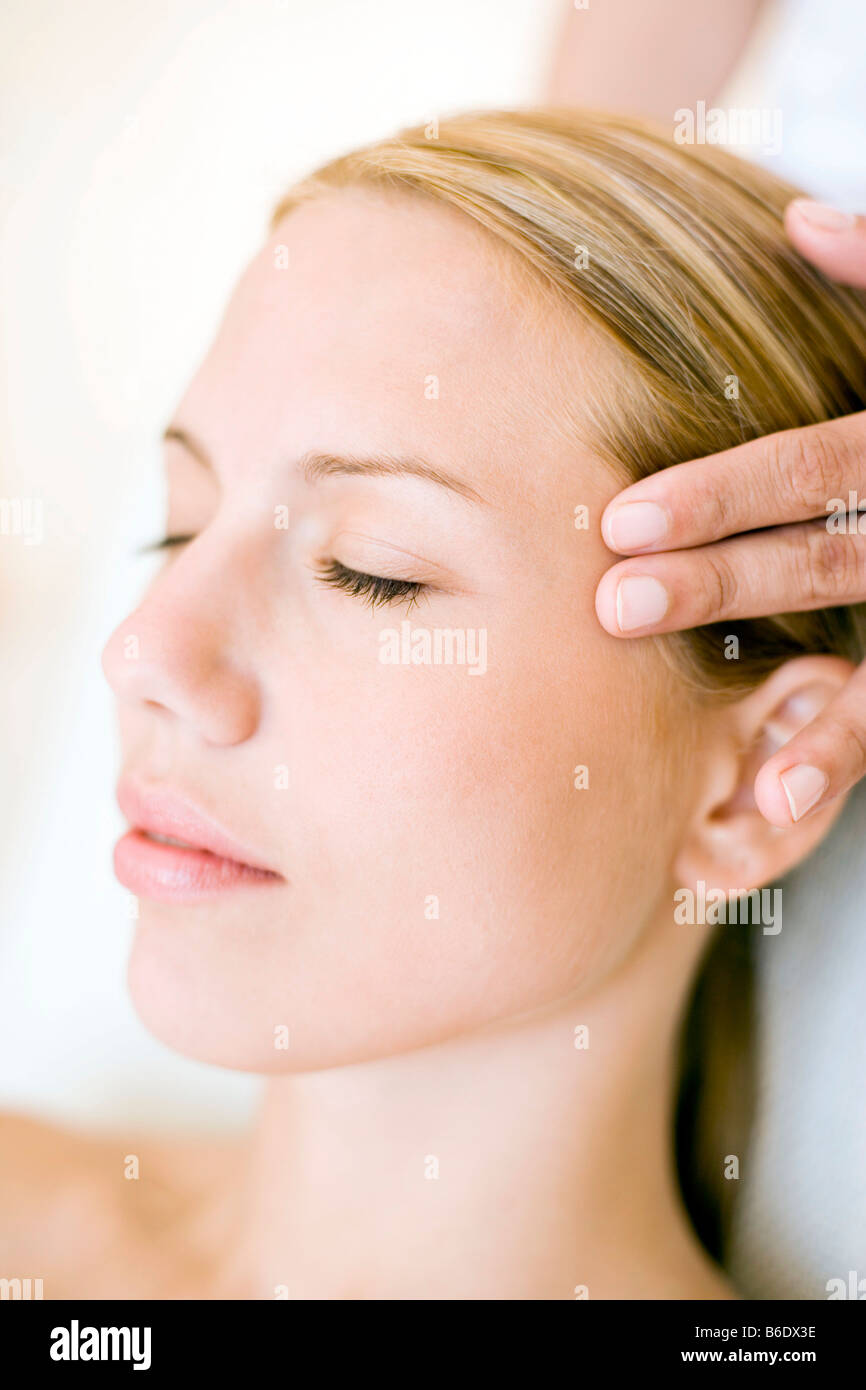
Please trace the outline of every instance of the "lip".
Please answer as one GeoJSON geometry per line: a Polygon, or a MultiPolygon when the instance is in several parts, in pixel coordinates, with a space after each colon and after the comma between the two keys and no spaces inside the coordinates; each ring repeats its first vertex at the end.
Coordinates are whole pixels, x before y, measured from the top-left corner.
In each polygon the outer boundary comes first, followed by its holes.
{"type": "Polygon", "coordinates": [[[283,876],[262,862],[262,858],[221,827],[182,794],[164,785],[145,787],[128,780],[121,780],[116,790],[118,805],[132,828],[118,840],[114,852],[114,872],[121,883],[136,895],[161,901],[186,902],[221,896],[228,892],[285,883],[283,876]],[[185,846],[171,845],[152,839],[152,834],[185,841],[185,846]]]}

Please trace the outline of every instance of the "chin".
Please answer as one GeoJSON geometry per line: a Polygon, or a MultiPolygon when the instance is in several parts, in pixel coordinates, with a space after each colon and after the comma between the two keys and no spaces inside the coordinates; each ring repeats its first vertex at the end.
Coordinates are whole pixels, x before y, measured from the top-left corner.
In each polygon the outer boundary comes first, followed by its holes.
{"type": "MultiPolygon", "coordinates": [[[[191,922],[187,913],[181,921],[149,920],[144,909],[133,943],[126,981],[134,1009],[146,1030],[173,1051],[202,1063],[264,1076],[317,1071],[383,1055],[391,1050],[369,1036],[372,1021],[367,1011],[359,1024],[363,1037],[345,1032],[345,1011],[332,996],[323,1004],[319,984],[306,983],[296,964],[281,969],[268,963],[267,942],[250,936],[250,930],[212,922],[191,922]],[[291,988],[279,981],[292,980],[291,988]]],[[[358,991],[350,991],[356,1002],[358,991]]]]}
{"type": "Polygon", "coordinates": [[[214,923],[191,922],[188,914],[178,925],[165,920],[149,921],[147,908],[143,906],[127,968],[127,984],[134,1010],[147,1030],[170,1049],[186,1057],[220,1067],[254,1073],[286,1070],[284,1052],[276,1052],[273,1044],[274,1026],[264,1020],[270,1015],[265,1004],[258,1003],[259,1020],[251,1016],[258,1000],[254,980],[240,976],[227,959],[220,927],[214,923]]]}
{"type": "Polygon", "coordinates": [[[257,922],[236,914],[142,902],[129,962],[127,982],[135,1012],[148,1031],[173,1051],[204,1063],[263,1076],[300,1074],[376,1061],[444,1043],[559,1001],[564,990],[560,971],[531,978],[504,959],[501,971],[478,972],[477,946],[461,957],[458,939],[451,970],[443,973],[442,944],[436,942],[436,956],[400,958],[397,949],[359,957],[352,949],[353,936],[341,946],[328,924],[317,920],[315,929],[296,920],[290,933],[285,922],[257,922]]]}

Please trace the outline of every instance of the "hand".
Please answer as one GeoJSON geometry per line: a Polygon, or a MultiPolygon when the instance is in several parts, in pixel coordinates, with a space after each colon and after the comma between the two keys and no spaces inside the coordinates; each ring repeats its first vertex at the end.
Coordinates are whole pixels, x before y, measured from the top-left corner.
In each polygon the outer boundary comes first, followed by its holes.
{"type": "MultiPolygon", "coordinates": [[[[625,489],[604,510],[601,531],[610,550],[642,558],[618,562],[603,576],[595,596],[600,623],[614,636],[636,636],[680,630],[715,622],[866,601],[866,513],[862,533],[830,532],[826,525],[830,498],[866,497],[866,416],[865,412],[817,425],[778,433],[712,456],[668,468],[625,489]],[[772,527],[756,535],[740,533],[772,527]]],[[[763,765],[754,784],[757,805],[768,822],[785,828],[849,789],[866,771],[866,662],[824,710],[763,765]]],[[[866,217],[854,218],[800,198],[786,209],[786,230],[799,251],[830,277],[866,289],[866,217]]]]}

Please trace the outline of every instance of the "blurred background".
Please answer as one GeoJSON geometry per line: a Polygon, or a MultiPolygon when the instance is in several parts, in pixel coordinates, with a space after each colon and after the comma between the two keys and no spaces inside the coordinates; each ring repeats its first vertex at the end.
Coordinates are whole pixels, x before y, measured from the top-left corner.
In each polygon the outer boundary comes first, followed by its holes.
{"type": "MultiPolygon", "coordinates": [[[[99,665],[102,645],[148,579],[153,561],[132,553],[163,530],[158,436],[216,327],[229,289],[263,236],[271,208],[285,187],[324,159],[409,124],[468,107],[526,105],[553,99],[626,107],[638,83],[684,40],[682,0],[591,0],[591,5],[558,0],[249,0],[75,0],[4,0],[0,29],[0,366],[7,386],[0,405],[0,499],[37,509],[42,535],[5,523],[0,536],[0,1107],[27,1109],[64,1122],[222,1128],[243,1122],[256,1098],[258,1081],[180,1058],[145,1033],[126,999],[125,972],[134,903],[111,875],[111,851],[123,824],[113,798],[117,753],[112,705],[99,665]],[[581,44],[609,25],[607,66],[581,44]],[[668,41],[639,31],[666,10],[672,15],[668,41]]],[[[727,60],[703,76],[690,98],[783,111],[784,135],[780,150],[740,150],[843,206],[866,210],[866,66],[850,62],[850,34],[861,0],[728,0],[742,31],[727,60]]],[[[750,1276],[785,1297],[797,1284],[790,1271],[821,1243],[827,1260],[851,1259],[851,1201],[864,1198],[866,1136],[845,1129],[852,1089],[862,1086],[864,1027],[851,1008],[804,1062],[804,1085],[812,1077],[807,1126],[834,1137],[831,1167],[803,1144],[803,1112],[781,1091],[756,1151],[764,1177],[751,1188],[756,1246],[774,1242],[774,1268],[750,1276]],[[801,1216],[818,1193],[807,1255],[784,1247],[791,1200],[801,1216]],[[799,1153],[801,1173],[794,1195],[773,1177],[799,1153]]],[[[790,1055],[804,1026],[792,1006],[805,970],[822,975],[828,1012],[862,933],[862,913],[836,912],[841,950],[810,958],[816,915],[829,909],[812,872],[800,915],[802,950],[786,954],[775,990],[790,1003],[768,1023],[768,1068],[790,1055]]],[[[862,851],[842,826],[824,874],[844,878],[862,851]]],[[[796,884],[786,902],[787,939],[796,941],[796,884]]],[[[672,115],[674,105],[649,92],[645,101],[672,115]]],[[[691,0],[710,17],[727,7],[691,0]]]]}

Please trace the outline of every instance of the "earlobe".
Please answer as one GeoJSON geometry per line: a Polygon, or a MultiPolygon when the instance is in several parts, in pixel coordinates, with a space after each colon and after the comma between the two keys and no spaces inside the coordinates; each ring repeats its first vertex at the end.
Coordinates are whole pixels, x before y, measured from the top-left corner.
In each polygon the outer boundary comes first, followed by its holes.
{"type": "Polygon", "coordinates": [[[715,786],[699,810],[673,868],[679,884],[691,888],[699,880],[728,892],[762,886],[780,877],[809,855],[825,836],[843,805],[843,797],[819,812],[784,829],[769,823],[756,804],[754,786],[762,764],[821,712],[846,684],[854,669],[850,662],[836,656],[807,656],[788,660],[728,711],[731,719],[730,739],[720,741],[717,753],[708,755],[715,786]]]}

